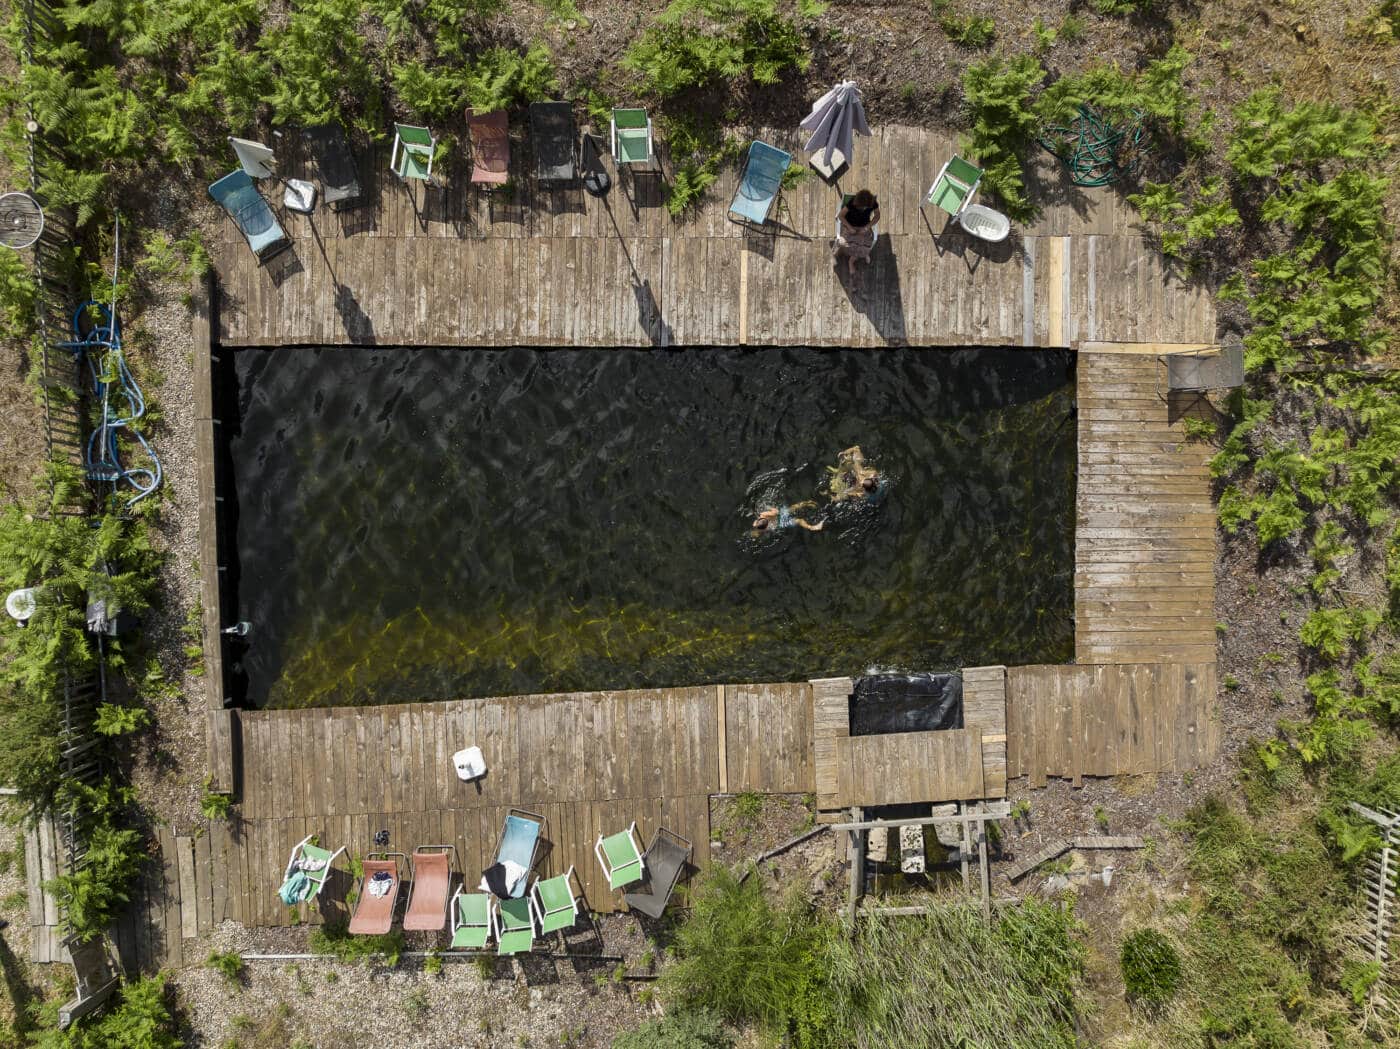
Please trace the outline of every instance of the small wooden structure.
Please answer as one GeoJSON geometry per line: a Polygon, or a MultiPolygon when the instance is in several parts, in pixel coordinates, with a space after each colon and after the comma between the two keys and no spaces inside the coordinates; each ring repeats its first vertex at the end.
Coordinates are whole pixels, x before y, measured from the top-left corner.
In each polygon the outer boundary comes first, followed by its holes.
{"type": "Polygon", "coordinates": [[[1389,941],[1394,932],[1397,911],[1396,880],[1400,866],[1397,862],[1397,838],[1400,834],[1400,815],[1385,809],[1374,810],[1355,802],[1349,802],[1350,809],[1378,826],[1382,832],[1382,848],[1369,860],[1366,870],[1367,883],[1368,919],[1360,939],[1371,955],[1372,960],[1384,965],[1391,959],[1389,941]]]}
{"type": "Polygon", "coordinates": [[[70,936],[63,941],[64,947],[70,956],[75,975],[75,997],[59,1007],[59,1027],[64,1030],[74,1021],[94,1011],[112,995],[120,983],[120,967],[112,956],[106,937],[100,935],[83,943],[70,936]]]}

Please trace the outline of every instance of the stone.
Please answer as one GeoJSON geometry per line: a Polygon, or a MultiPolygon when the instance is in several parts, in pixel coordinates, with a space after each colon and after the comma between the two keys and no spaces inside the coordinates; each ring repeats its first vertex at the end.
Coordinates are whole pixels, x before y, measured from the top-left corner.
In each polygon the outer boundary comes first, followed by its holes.
{"type": "Polygon", "coordinates": [[[1046,879],[1042,891],[1046,896],[1053,896],[1071,889],[1071,883],[1069,879],[1063,875],[1055,874],[1046,879]]]}
{"type": "MultiPolygon", "coordinates": [[[[961,824],[933,824],[936,840],[945,847],[956,848],[961,845],[961,824]]],[[[938,817],[947,816],[954,816],[958,814],[958,807],[956,803],[948,803],[931,806],[929,815],[938,817]]]]}
{"type": "Polygon", "coordinates": [[[899,828],[900,842],[900,871],[907,874],[920,874],[926,871],[926,862],[924,828],[920,826],[908,826],[899,828]]]}

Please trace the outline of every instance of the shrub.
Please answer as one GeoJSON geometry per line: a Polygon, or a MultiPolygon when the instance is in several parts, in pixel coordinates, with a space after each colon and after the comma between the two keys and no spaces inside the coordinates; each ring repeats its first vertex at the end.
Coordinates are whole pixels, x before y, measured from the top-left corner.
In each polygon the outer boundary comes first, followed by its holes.
{"type": "Polygon", "coordinates": [[[184,1043],[177,1037],[175,1020],[166,1001],[166,976],[161,974],[151,978],[139,978],[122,986],[117,1001],[103,1011],[83,1017],[66,1031],[57,1030],[57,999],[43,1007],[40,1013],[41,1030],[30,1034],[31,1044],[38,1049],[182,1049],[184,1043]]]}
{"type": "Polygon", "coordinates": [[[369,47],[358,28],[361,7],[359,0],[308,0],[293,6],[285,24],[263,36],[258,46],[275,72],[272,91],[262,99],[273,107],[273,123],[316,125],[340,120],[342,112],[355,102],[365,106],[363,121],[368,130],[378,131],[378,78],[369,65],[369,47]]]}
{"type": "Polygon", "coordinates": [[[153,719],[150,711],[145,708],[104,703],[97,709],[94,720],[94,730],[100,734],[110,736],[126,735],[136,732],[149,725],[153,719]]]}
{"type": "MultiPolygon", "coordinates": [[[[990,46],[996,37],[995,21],[990,17],[970,15],[961,16],[946,15],[940,19],[940,27],[950,40],[963,47],[971,49],[982,49],[990,46]]],[[[1053,44],[1053,30],[1049,41],[1053,44]]],[[[1040,39],[1044,42],[1043,34],[1040,39]]]]}
{"type": "Polygon", "coordinates": [[[376,957],[382,958],[390,968],[397,965],[404,946],[403,933],[397,930],[382,936],[355,936],[350,934],[344,922],[336,924],[327,924],[311,932],[307,943],[312,953],[333,955],[343,962],[357,962],[376,957]]]}
{"type": "Polygon", "coordinates": [[[497,47],[488,49],[477,58],[466,78],[465,89],[467,103],[479,111],[491,111],[548,98],[558,86],[548,50],[542,45],[537,45],[523,52],[497,47]]]}
{"type": "Polygon", "coordinates": [[[1141,929],[1124,938],[1120,952],[1120,966],[1129,998],[1150,1006],[1165,1004],[1175,995],[1182,981],[1182,970],[1180,957],[1176,949],[1164,935],[1154,929],[1141,929]]]}
{"type": "Polygon", "coordinates": [[[211,820],[227,820],[230,816],[232,804],[232,796],[226,793],[214,792],[206,789],[200,800],[200,809],[205,818],[211,820]]]}
{"type": "Polygon", "coordinates": [[[775,907],[765,895],[761,878],[751,878],[742,882],[728,869],[717,866],[711,869],[693,894],[691,915],[676,931],[674,943],[676,959],[662,974],[662,986],[672,1001],[684,1006],[708,1009],[733,1022],[752,1021],[770,1029],[781,1029],[821,936],[804,903],[795,895],[783,907],[775,907]]]}
{"type": "Polygon", "coordinates": [[[664,1017],[647,1021],[640,1027],[616,1036],[612,1043],[612,1049],[729,1049],[734,1043],[716,1013],[703,1009],[684,1009],[668,1013],[664,1017]]]}
{"type": "Polygon", "coordinates": [[[1033,93],[1045,79],[1046,72],[1037,59],[1029,55],[1022,55],[1008,62],[998,56],[968,66],[963,77],[964,93],[971,117],[971,127],[964,146],[984,169],[984,184],[1001,198],[1013,218],[1025,219],[1031,210],[1024,192],[1023,161],[1043,123],[1033,106],[1033,93]]]}
{"type": "Polygon", "coordinates": [[[216,952],[209,953],[205,963],[206,967],[218,973],[229,983],[236,984],[240,982],[244,971],[244,961],[238,952],[216,952]]]}

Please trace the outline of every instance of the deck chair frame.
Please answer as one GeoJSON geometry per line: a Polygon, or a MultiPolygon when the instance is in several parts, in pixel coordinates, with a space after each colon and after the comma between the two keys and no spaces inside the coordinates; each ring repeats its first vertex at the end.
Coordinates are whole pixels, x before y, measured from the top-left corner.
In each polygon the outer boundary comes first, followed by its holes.
{"type": "MultiPolygon", "coordinates": [[[[402,885],[404,881],[404,870],[410,866],[407,855],[398,851],[376,851],[365,854],[364,859],[368,860],[393,858],[395,860],[396,880],[393,890],[394,899],[390,914],[390,928],[392,929],[394,911],[398,909],[402,885]]],[[[366,898],[367,876],[362,873],[354,889],[356,893],[356,905],[352,907],[349,920],[353,921],[360,902],[366,898]]]]}
{"type": "Polygon", "coordinates": [[[490,942],[493,931],[492,924],[492,899],[490,894],[476,891],[466,892],[466,885],[460,885],[450,900],[451,928],[452,935],[449,944],[449,950],[485,950],[490,942]],[[459,901],[465,897],[478,897],[485,901],[486,911],[484,924],[462,922],[459,901]],[[456,942],[459,931],[465,928],[481,928],[484,932],[481,944],[458,946],[456,942]]]}
{"type": "Polygon", "coordinates": [[[497,945],[497,954],[505,956],[533,951],[533,946],[536,933],[533,904],[528,891],[522,897],[504,901],[497,899],[492,899],[492,911],[493,931],[497,945]],[[503,935],[513,935],[523,931],[521,927],[506,928],[501,916],[503,906],[518,907],[524,905],[526,927],[530,934],[530,946],[524,949],[504,950],[503,935]]]}
{"type": "Polygon", "coordinates": [[[534,911],[536,923],[542,936],[552,932],[571,928],[576,922],[580,911],[579,903],[582,893],[575,894],[570,881],[576,874],[575,866],[571,864],[563,876],[542,880],[537,877],[531,887],[529,895],[530,903],[534,911]],[[555,882],[562,882],[569,894],[569,905],[550,908],[544,898],[541,888],[542,884],[547,886],[555,882]],[[567,910],[572,912],[569,924],[546,928],[547,921],[567,910]]]}
{"type": "Polygon", "coordinates": [[[359,161],[346,133],[339,123],[332,122],[303,129],[303,138],[313,156],[322,186],[322,200],[334,211],[338,212],[363,207],[370,203],[368,195],[364,192],[359,179],[360,168],[359,161]]]}
{"type": "MultiPolygon", "coordinates": [[[[614,107],[610,122],[610,143],[612,158],[618,171],[629,169],[636,171],[651,171],[656,169],[656,161],[653,124],[651,117],[644,108],[614,107]],[[620,114],[640,114],[645,122],[646,157],[640,161],[624,159],[619,149],[619,133],[618,116],[620,114]]],[[[622,127],[623,132],[643,130],[641,125],[622,127]]]]}
{"type": "MultiPolygon", "coordinates": [[[[449,856],[448,876],[450,888],[454,870],[459,874],[461,869],[459,858],[455,844],[417,845],[409,855],[411,890],[405,906],[405,916],[411,911],[414,899],[419,891],[418,871],[414,856],[418,853],[440,852],[449,856]]],[[[450,896],[444,906],[444,917],[447,918],[447,907],[451,900],[450,896]]]]}
{"type": "Polygon", "coordinates": [[[405,183],[414,180],[422,181],[431,187],[437,185],[432,173],[434,157],[438,139],[429,128],[415,125],[407,125],[395,123],[395,135],[391,153],[391,170],[405,183]],[[426,153],[427,161],[424,174],[421,178],[407,173],[407,166],[410,155],[426,153]],[[425,143],[406,140],[403,136],[404,130],[423,132],[429,140],[425,143]],[[400,170],[401,161],[405,170],[400,170]]]}
{"type": "Polygon", "coordinates": [[[984,176],[984,171],[965,159],[955,154],[941,167],[937,175],[921,199],[919,207],[921,212],[931,205],[949,215],[951,223],[958,223],[960,215],[974,200],[984,176]],[[932,197],[945,177],[956,186],[965,191],[958,208],[955,212],[951,212],[946,208],[933,202],[932,197]],[[956,162],[978,172],[976,178],[969,183],[960,173],[955,175],[952,170],[956,162]]]}
{"type": "MultiPolygon", "coordinates": [[[[517,808],[509,808],[506,813],[506,817],[515,816],[533,821],[539,825],[539,830],[532,848],[529,864],[527,868],[527,882],[529,873],[533,873],[534,866],[538,859],[540,841],[544,836],[547,826],[547,820],[545,816],[531,811],[517,808]]],[[[495,858],[493,862],[500,862],[500,853],[504,842],[506,823],[503,819],[493,854],[495,858]]],[[[514,898],[524,898],[528,893],[528,889],[519,896],[514,898]]]]}
{"type": "Polygon", "coordinates": [[[234,223],[260,266],[290,247],[292,243],[271,205],[258,190],[253,179],[240,167],[207,186],[208,194],[234,223]],[[247,219],[254,216],[270,219],[269,230],[276,229],[277,236],[258,247],[254,245],[253,236],[247,229],[247,219]],[[215,190],[231,182],[247,184],[237,188],[251,192],[252,196],[235,210],[224,197],[215,194],[215,190]]]}
{"type": "Polygon", "coordinates": [[[610,889],[621,890],[645,878],[646,868],[645,854],[636,833],[636,821],[634,820],[625,831],[612,835],[599,835],[595,843],[595,854],[609,883],[610,889]],[[622,836],[625,833],[634,850],[636,859],[616,868],[611,865],[605,850],[605,841],[622,836]],[[634,861],[638,866],[637,878],[620,884],[615,882],[616,873],[630,865],[634,861]]]}
{"type": "MultiPolygon", "coordinates": [[[[792,165],[792,154],[759,140],[754,140],[746,154],[727,214],[729,220],[743,226],[752,227],[755,221],[750,217],[734,211],[734,202],[742,191],[751,164],[757,151],[754,147],[761,146],[787,157],[787,163],[784,170],[792,165]]],[[[782,192],[781,176],[765,211],[762,221],[757,223],[758,228],[763,228],[777,214],[781,214],[786,208],[782,192]]]]}
{"type": "Polygon", "coordinates": [[[471,172],[468,180],[472,187],[487,193],[493,193],[510,182],[510,159],[509,121],[505,110],[496,110],[478,114],[471,106],[465,111],[470,141],[471,172]],[[493,140],[498,139],[504,143],[505,172],[496,172],[487,166],[488,139],[493,140]],[[485,173],[485,177],[479,176],[479,172],[485,173]]]}
{"type": "MultiPolygon", "coordinates": [[[[329,878],[332,867],[336,858],[347,851],[343,846],[335,851],[326,850],[329,854],[324,867],[318,872],[305,872],[316,887],[299,902],[307,902],[319,896],[329,878]],[[320,873],[320,879],[311,876],[320,873]]],[[[317,835],[310,834],[295,845],[287,864],[283,878],[284,883],[292,874],[299,856],[317,835]]]]}

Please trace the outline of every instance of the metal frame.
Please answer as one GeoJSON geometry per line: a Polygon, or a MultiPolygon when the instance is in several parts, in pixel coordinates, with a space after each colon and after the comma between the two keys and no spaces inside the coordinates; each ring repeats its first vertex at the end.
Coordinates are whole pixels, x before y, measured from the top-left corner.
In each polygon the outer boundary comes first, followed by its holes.
{"type": "MultiPolygon", "coordinates": [[[[318,835],[313,833],[308,835],[294,846],[283,876],[283,883],[290,877],[297,859],[303,847],[312,842],[318,835]]],[[[326,862],[326,876],[319,883],[315,891],[300,902],[306,902],[319,896],[329,879],[330,870],[336,858],[345,853],[347,848],[343,846],[333,852],[326,862]]]]}
{"type": "MultiPolygon", "coordinates": [[[[636,832],[637,825],[634,819],[624,833],[629,836],[637,855],[639,866],[639,876],[644,877],[647,870],[645,858],[645,851],[636,832]]],[[[600,833],[595,843],[595,854],[611,886],[611,882],[613,869],[610,865],[603,850],[603,843],[606,836],[600,833]]],[[[616,891],[620,891],[624,887],[619,887],[616,891]]]]}

